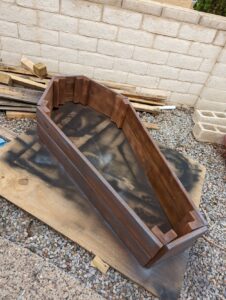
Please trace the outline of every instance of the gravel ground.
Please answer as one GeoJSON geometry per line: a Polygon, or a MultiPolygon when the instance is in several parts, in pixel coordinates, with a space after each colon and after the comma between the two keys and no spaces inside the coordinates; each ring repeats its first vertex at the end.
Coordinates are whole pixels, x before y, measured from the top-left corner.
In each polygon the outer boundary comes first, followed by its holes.
{"type": "MultiPolygon", "coordinates": [[[[225,160],[221,157],[223,147],[206,143],[199,143],[192,137],[191,130],[193,125],[192,118],[192,110],[178,109],[174,111],[165,112],[155,116],[145,113],[140,114],[143,120],[159,124],[160,130],[150,130],[154,139],[168,147],[176,150],[195,159],[205,166],[207,170],[200,209],[205,214],[209,224],[209,230],[207,234],[196,242],[190,252],[190,257],[181,293],[181,299],[225,299],[224,282],[224,264],[225,246],[223,236],[226,224],[225,212],[226,190],[226,183],[225,160]]],[[[0,235],[5,238],[28,249],[51,262],[60,268],[64,270],[107,299],[156,299],[152,295],[111,269],[105,276],[90,266],[92,255],[74,243],[63,237],[50,228],[9,203],[0,197],[0,235]]],[[[36,123],[30,120],[6,121],[4,114],[0,114],[0,126],[4,126],[19,134],[32,126],[36,123]]]]}
{"type": "Polygon", "coordinates": [[[20,300],[27,299],[37,300],[42,299],[46,299],[48,294],[48,299],[66,299],[70,300],[74,299],[81,300],[104,300],[101,296],[91,290],[86,288],[77,280],[62,270],[30,251],[7,240],[0,237],[0,292],[1,299],[7,300],[16,299],[20,300]]]}

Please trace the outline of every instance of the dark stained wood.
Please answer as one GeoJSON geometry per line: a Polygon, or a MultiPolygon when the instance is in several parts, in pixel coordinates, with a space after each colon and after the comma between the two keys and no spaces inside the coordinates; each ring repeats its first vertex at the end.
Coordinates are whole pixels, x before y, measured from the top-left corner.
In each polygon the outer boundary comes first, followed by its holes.
{"type": "Polygon", "coordinates": [[[30,89],[27,89],[18,87],[14,87],[2,85],[0,83],[0,99],[10,100],[15,101],[32,104],[34,104],[36,105],[42,95],[42,92],[30,89]]]}
{"type": "Polygon", "coordinates": [[[57,158],[74,181],[80,184],[83,191],[128,248],[143,266],[149,266],[154,262],[162,257],[173,254],[187,247],[202,233],[206,230],[205,223],[202,217],[199,213],[180,182],[171,170],[165,158],[142,124],[127,98],[114,92],[103,86],[83,76],[54,77],[40,100],[37,112],[37,119],[40,139],[57,158]],[[51,111],[69,101],[88,106],[108,117],[123,131],[132,148],[135,155],[142,165],[160,203],[171,224],[172,228],[167,232],[163,232],[159,227],[155,226],[150,230],[95,168],[51,119],[51,111]]]}
{"type": "Polygon", "coordinates": [[[137,254],[141,256],[140,260],[143,265],[147,264],[150,258],[150,254],[153,257],[160,249],[162,245],[160,241],[148,229],[132,210],[119,196],[102,176],[97,171],[92,165],[69,140],[66,140],[66,137],[53,121],[49,121],[47,116],[41,114],[39,109],[37,113],[38,124],[38,128],[41,139],[44,143],[48,145],[49,149],[64,166],[65,169],[68,173],[79,185],[92,202],[104,215],[109,224],[111,224],[114,229],[119,236],[123,233],[123,236],[131,236],[134,238],[124,241],[128,248],[132,247],[137,254]],[[100,196],[103,201],[100,201],[100,196]]]}

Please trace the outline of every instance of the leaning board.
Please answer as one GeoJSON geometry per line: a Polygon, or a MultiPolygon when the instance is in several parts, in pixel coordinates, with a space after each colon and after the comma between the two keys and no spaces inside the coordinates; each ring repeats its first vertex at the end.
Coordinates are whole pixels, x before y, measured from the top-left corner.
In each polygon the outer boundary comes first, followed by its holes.
{"type": "MultiPolygon", "coordinates": [[[[148,269],[141,267],[135,259],[108,226],[104,220],[80,190],[79,187],[74,185],[63,169],[47,150],[39,144],[35,130],[26,135],[21,136],[1,149],[0,168],[0,194],[9,201],[31,214],[80,245],[90,252],[102,258],[105,262],[118,271],[162,299],[177,299],[183,279],[188,255],[188,251],[180,255],[158,263],[148,269]]],[[[184,158],[182,159],[178,153],[171,150],[164,149],[163,151],[166,157],[172,162],[174,156],[176,163],[174,167],[178,173],[183,175],[183,170],[177,170],[181,166],[186,166],[186,173],[190,171],[190,193],[198,206],[201,193],[201,187],[203,182],[205,170],[199,165],[184,158]],[[184,163],[177,163],[182,160],[184,163]]],[[[184,176],[183,180],[186,187],[186,180],[189,176],[184,176]]]]}

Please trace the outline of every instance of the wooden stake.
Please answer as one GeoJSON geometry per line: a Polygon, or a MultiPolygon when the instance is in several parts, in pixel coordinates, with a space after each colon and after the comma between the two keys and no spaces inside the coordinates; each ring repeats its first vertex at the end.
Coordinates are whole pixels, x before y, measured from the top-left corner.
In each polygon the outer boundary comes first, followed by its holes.
{"type": "Polygon", "coordinates": [[[33,70],[35,74],[36,75],[41,78],[45,78],[47,75],[47,67],[42,63],[36,63],[38,64],[34,64],[33,69],[33,70]]]}
{"type": "Polygon", "coordinates": [[[91,266],[96,268],[101,272],[104,274],[106,274],[107,270],[108,272],[109,266],[109,265],[104,262],[103,261],[100,257],[96,256],[95,256],[93,260],[91,262],[91,266]]]}
{"type": "Polygon", "coordinates": [[[41,78],[43,78],[47,76],[47,70],[46,66],[42,63],[34,63],[30,60],[23,56],[21,59],[21,63],[24,67],[37,76],[41,78]]]}
{"type": "Polygon", "coordinates": [[[11,111],[7,111],[6,114],[6,118],[9,119],[21,119],[25,118],[30,119],[36,119],[36,113],[26,112],[21,112],[11,111]]]}
{"type": "Polygon", "coordinates": [[[140,111],[151,112],[149,113],[154,112],[158,112],[164,110],[172,110],[176,109],[176,106],[172,105],[158,106],[146,105],[148,104],[135,103],[131,102],[131,103],[135,110],[140,111]]]}
{"type": "Polygon", "coordinates": [[[12,81],[11,76],[6,73],[2,72],[0,72],[0,83],[2,83],[8,85],[12,85],[12,81]]]}
{"type": "Polygon", "coordinates": [[[42,84],[29,79],[26,79],[20,76],[15,75],[11,75],[11,77],[13,81],[14,82],[23,86],[28,87],[39,90],[46,90],[44,89],[48,86],[46,84],[42,84]]]}
{"type": "Polygon", "coordinates": [[[151,123],[144,121],[142,121],[143,125],[148,129],[150,129],[159,130],[159,126],[157,124],[151,123]]]}

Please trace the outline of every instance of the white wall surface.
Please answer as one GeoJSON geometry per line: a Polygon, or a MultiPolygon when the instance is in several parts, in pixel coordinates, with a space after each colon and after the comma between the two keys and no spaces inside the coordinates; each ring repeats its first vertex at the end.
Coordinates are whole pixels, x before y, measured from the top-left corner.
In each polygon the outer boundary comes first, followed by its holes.
{"type": "Polygon", "coordinates": [[[131,84],[142,87],[169,91],[169,101],[181,104],[207,109],[226,111],[226,18],[198,12],[189,9],[166,5],[146,0],[94,0],[90,1],[72,0],[0,0],[0,56],[3,62],[13,65],[20,64],[21,55],[25,55],[35,61],[41,61],[46,64],[51,72],[67,74],[83,74],[95,79],[112,81],[131,84]]]}

